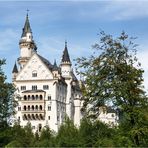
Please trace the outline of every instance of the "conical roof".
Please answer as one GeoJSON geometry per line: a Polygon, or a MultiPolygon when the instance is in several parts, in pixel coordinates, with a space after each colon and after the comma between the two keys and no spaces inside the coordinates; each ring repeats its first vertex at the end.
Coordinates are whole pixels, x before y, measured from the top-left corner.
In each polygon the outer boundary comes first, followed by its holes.
{"type": "Polygon", "coordinates": [[[22,36],[20,37],[25,37],[26,35],[26,33],[32,33],[31,30],[30,24],[29,21],[28,15],[27,13],[26,18],[25,24],[23,29],[22,36]]]}
{"type": "Polygon", "coordinates": [[[15,63],[12,73],[18,73],[18,71],[17,67],[16,62],[15,63]]]}
{"type": "Polygon", "coordinates": [[[63,52],[62,61],[63,62],[67,62],[71,63],[70,60],[70,59],[67,47],[67,42],[65,42],[65,47],[63,52]]]}

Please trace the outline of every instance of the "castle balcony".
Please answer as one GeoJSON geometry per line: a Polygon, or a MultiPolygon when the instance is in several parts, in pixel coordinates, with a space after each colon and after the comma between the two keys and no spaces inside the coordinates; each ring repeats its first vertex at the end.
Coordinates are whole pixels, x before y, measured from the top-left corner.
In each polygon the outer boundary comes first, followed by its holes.
{"type": "Polygon", "coordinates": [[[45,118],[45,114],[41,113],[24,113],[22,116],[23,120],[29,120],[27,121],[36,120],[44,120],[45,118]]]}
{"type": "Polygon", "coordinates": [[[20,101],[23,102],[30,102],[34,103],[35,101],[35,103],[40,102],[38,103],[44,102],[45,98],[45,91],[41,90],[28,90],[23,92],[22,91],[23,95],[20,101]]]}
{"type": "Polygon", "coordinates": [[[45,110],[22,110],[21,112],[25,114],[28,113],[45,113],[45,110]]]}

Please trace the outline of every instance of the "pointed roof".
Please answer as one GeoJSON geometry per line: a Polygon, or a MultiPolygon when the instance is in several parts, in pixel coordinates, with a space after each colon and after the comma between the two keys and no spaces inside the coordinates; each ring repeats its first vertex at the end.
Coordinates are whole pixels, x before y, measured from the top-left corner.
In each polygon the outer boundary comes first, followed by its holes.
{"type": "Polygon", "coordinates": [[[56,60],[54,60],[53,70],[58,70],[59,69],[57,65],[56,60]]]}
{"type": "Polygon", "coordinates": [[[27,12],[25,24],[23,29],[22,36],[20,37],[25,37],[26,35],[26,33],[32,33],[31,30],[30,24],[29,21],[28,13],[27,12]]]}
{"type": "Polygon", "coordinates": [[[17,67],[16,62],[15,63],[12,73],[18,73],[18,71],[17,67]]]}
{"type": "Polygon", "coordinates": [[[65,40],[65,47],[63,52],[62,61],[63,62],[67,62],[71,63],[70,60],[70,59],[67,47],[67,42],[65,40]]]}

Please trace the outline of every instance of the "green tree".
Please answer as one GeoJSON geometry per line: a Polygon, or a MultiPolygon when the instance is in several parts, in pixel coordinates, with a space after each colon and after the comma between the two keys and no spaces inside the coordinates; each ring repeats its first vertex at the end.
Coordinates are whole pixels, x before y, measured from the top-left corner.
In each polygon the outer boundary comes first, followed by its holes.
{"type": "Polygon", "coordinates": [[[114,141],[112,140],[115,133],[115,129],[112,129],[110,128],[105,124],[97,120],[96,121],[92,121],[88,118],[83,118],[80,125],[79,132],[79,142],[81,147],[94,147],[103,146],[107,146],[109,147],[114,146],[114,141]]]}
{"type": "Polygon", "coordinates": [[[79,142],[78,135],[78,130],[75,126],[73,122],[74,121],[72,121],[67,117],[65,121],[60,127],[56,137],[57,145],[55,146],[64,147],[74,147],[78,146],[78,140],[79,142]]]}
{"type": "Polygon", "coordinates": [[[143,89],[142,82],[143,84],[143,77],[142,75],[144,71],[140,68],[140,64],[137,60],[136,55],[136,51],[137,45],[133,43],[133,38],[129,37],[123,31],[120,36],[114,39],[111,35],[106,35],[102,30],[99,43],[94,45],[93,48],[97,50],[95,50],[95,54],[88,58],[84,57],[77,59],[78,64],[78,68],[82,68],[80,74],[84,76],[86,85],[85,89],[83,89],[84,101],[84,109],[87,109],[89,115],[97,117],[99,113],[99,107],[106,104],[110,102],[123,113],[123,119],[121,124],[126,125],[126,128],[124,128],[124,133],[128,133],[129,137],[135,146],[141,146],[145,145],[144,142],[145,135],[147,135],[148,133],[147,129],[148,125],[148,121],[145,117],[143,113],[143,109],[148,107],[148,100],[143,89]]]}
{"type": "Polygon", "coordinates": [[[14,107],[15,103],[13,99],[14,88],[12,84],[11,83],[7,83],[6,81],[6,77],[2,69],[2,67],[5,63],[5,60],[1,60],[0,58],[0,130],[8,125],[8,120],[9,122],[10,117],[14,112],[14,107]]]}
{"type": "Polygon", "coordinates": [[[39,141],[38,140],[36,145],[39,147],[51,147],[55,146],[55,135],[53,131],[52,132],[48,126],[47,126],[43,128],[40,134],[39,141]]]}

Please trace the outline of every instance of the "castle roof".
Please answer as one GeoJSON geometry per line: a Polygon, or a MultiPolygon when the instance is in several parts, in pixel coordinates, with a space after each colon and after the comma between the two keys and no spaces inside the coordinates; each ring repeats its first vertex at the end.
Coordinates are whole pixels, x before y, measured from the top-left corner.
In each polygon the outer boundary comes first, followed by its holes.
{"type": "Polygon", "coordinates": [[[31,30],[30,24],[29,21],[28,14],[27,12],[25,24],[23,29],[22,36],[20,37],[25,37],[26,35],[26,33],[32,33],[31,30]]]}
{"type": "Polygon", "coordinates": [[[62,62],[65,62],[68,63],[66,62],[71,63],[70,60],[70,59],[67,47],[67,42],[65,42],[65,46],[62,58],[62,62]]]}
{"type": "Polygon", "coordinates": [[[18,73],[18,69],[15,61],[14,69],[13,67],[12,73],[18,73]]]}

